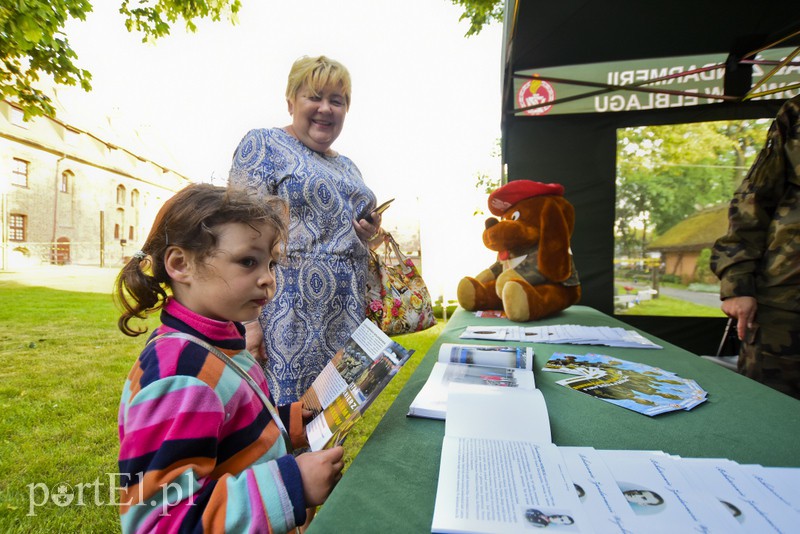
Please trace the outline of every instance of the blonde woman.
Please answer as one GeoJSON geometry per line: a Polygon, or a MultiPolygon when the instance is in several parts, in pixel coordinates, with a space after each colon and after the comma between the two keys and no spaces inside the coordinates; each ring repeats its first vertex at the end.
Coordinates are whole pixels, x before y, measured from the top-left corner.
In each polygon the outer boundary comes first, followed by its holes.
{"type": "Polygon", "coordinates": [[[380,215],[374,212],[376,200],[353,161],[333,150],[332,145],[341,133],[351,101],[351,80],[347,69],[339,62],[321,56],[300,58],[293,65],[288,77],[286,96],[291,123],[285,127],[250,130],[242,139],[234,154],[230,176],[230,185],[246,188],[262,196],[277,195],[289,205],[290,221],[289,238],[285,259],[275,270],[278,282],[276,296],[263,310],[258,321],[248,325],[248,348],[260,357],[268,376],[270,389],[279,404],[296,401],[365,317],[365,286],[369,249],[381,243],[380,215]]]}

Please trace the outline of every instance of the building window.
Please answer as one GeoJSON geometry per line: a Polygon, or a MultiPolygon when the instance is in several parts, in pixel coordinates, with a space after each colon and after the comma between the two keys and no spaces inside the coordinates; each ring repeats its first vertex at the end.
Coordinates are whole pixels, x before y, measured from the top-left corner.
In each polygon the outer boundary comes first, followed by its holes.
{"type": "Polygon", "coordinates": [[[11,184],[23,187],[28,187],[28,178],[29,162],[17,158],[13,158],[12,165],[12,169],[11,184]]]}
{"type": "Polygon", "coordinates": [[[70,192],[74,175],[71,171],[65,171],[61,174],[61,178],[59,184],[59,191],[63,193],[68,193],[70,192]]]}
{"type": "Polygon", "coordinates": [[[125,238],[125,210],[119,207],[116,211],[116,220],[114,234],[114,238],[124,242],[125,238]]]}
{"type": "Polygon", "coordinates": [[[139,199],[139,192],[136,188],[131,191],[130,200],[130,205],[133,209],[138,207],[139,199]]]}
{"type": "Polygon", "coordinates": [[[9,241],[18,242],[25,241],[26,227],[26,216],[21,214],[15,214],[9,214],[9,227],[8,229],[9,241]]]}
{"type": "Polygon", "coordinates": [[[123,185],[119,185],[116,190],[116,201],[117,205],[121,205],[124,206],[126,197],[126,191],[124,186],[123,185]]]}
{"type": "Polygon", "coordinates": [[[133,241],[135,238],[134,231],[134,227],[130,225],[128,234],[128,239],[129,241],[133,241]]]}

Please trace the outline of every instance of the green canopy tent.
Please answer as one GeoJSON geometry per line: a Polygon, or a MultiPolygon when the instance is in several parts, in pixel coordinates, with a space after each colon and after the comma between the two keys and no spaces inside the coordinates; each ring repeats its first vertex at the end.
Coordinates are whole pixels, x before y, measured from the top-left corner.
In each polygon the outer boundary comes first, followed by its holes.
{"type": "MultiPolygon", "coordinates": [[[[576,224],[572,247],[583,288],[582,304],[613,314],[615,186],[617,129],[626,127],[768,117],[774,117],[784,100],[800,92],[800,49],[800,8],[795,0],[703,2],[680,0],[670,2],[562,0],[555,2],[506,0],[503,56],[504,62],[502,152],[508,180],[527,179],[564,184],[567,198],[576,207],[576,224]]],[[[726,322],[724,318],[620,316],[624,321],[698,354],[715,354],[726,322]]]]}

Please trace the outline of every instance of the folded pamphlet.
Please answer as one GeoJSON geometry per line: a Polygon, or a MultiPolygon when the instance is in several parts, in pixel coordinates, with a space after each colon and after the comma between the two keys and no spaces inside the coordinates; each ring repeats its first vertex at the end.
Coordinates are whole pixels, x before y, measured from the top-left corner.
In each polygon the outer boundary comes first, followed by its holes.
{"type": "Polygon", "coordinates": [[[305,408],[314,412],[315,418],[305,427],[311,450],[317,451],[341,443],[349,430],[414,352],[406,349],[390,338],[369,320],[365,319],[363,323],[354,331],[343,347],[325,367],[301,399],[305,408]]]}

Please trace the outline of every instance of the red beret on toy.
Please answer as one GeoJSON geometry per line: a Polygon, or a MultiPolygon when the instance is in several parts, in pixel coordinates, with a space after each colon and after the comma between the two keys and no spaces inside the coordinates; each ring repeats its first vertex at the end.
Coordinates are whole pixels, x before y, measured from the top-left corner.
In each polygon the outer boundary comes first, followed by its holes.
{"type": "Polygon", "coordinates": [[[552,195],[563,196],[564,190],[563,185],[552,183],[546,184],[528,180],[515,180],[497,189],[489,195],[488,201],[489,209],[494,216],[500,216],[507,211],[510,207],[524,199],[537,196],[548,195],[552,195]]]}

